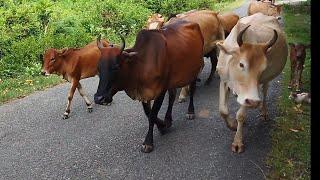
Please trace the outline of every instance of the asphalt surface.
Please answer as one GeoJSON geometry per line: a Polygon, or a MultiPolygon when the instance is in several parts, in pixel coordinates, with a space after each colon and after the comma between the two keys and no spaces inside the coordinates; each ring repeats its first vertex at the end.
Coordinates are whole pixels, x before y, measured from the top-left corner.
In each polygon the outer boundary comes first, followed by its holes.
{"type": "MultiPolygon", "coordinates": [[[[65,121],[61,118],[65,108],[67,92],[71,85],[66,83],[31,95],[22,99],[16,100],[0,106],[0,179],[219,179],[223,180],[228,179],[263,179],[267,168],[264,162],[266,155],[270,149],[270,137],[269,133],[276,113],[275,101],[279,96],[279,78],[272,80],[268,95],[268,112],[271,120],[267,122],[256,118],[259,113],[259,110],[249,110],[244,130],[245,153],[239,154],[231,153],[231,145],[235,133],[229,130],[220,116],[218,110],[219,88],[219,79],[216,74],[210,86],[202,85],[209,75],[210,63],[206,59],[206,66],[200,76],[202,82],[198,83],[195,98],[196,120],[188,120],[184,117],[187,110],[188,102],[179,104],[176,100],[173,109],[173,124],[168,133],[162,136],[155,128],[154,135],[155,150],[147,155],[139,150],[149,127],[140,102],[131,100],[124,92],[117,93],[111,106],[104,106],[94,105],[93,113],[87,113],[84,101],[77,91],[72,104],[70,118],[65,121]]],[[[98,85],[98,77],[82,80],[83,85],[92,100],[98,85]]],[[[235,97],[231,96],[229,105],[233,118],[239,105],[235,102],[235,97]]],[[[168,101],[167,96],[159,114],[162,119],[166,110],[168,101]]],[[[246,10],[235,10],[246,12],[246,10]]]]}

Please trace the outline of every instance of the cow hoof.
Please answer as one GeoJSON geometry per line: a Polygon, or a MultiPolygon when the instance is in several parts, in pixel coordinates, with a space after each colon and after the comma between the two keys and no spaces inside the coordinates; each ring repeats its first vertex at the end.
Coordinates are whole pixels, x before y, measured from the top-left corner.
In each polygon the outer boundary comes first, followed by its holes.
{"type": "Polygon", "coordinates": [[[292,89],[292,87],[290,86],[286,87],[289,89],[292,89]]]}
{"type": "Polygon", "coordinates": [[[244,145],[242,143],[236,144],[238,143],[232,143],[232,148],[231,146],[232,152],[236,153],[240,153],[244,152],[244,145]]]}
{"type": "Polygon", "coordinates": [[[149,153],[153,151],[153,145],[151,145],[143,144],[142,147],[141,151],[144,153],[149,153]]]}
{"type": "Polygon", "coordinates": [[[90,114],[91,112],[92,114],[93,108],[89,108],[87,110],[90,114]]]}
{"type": "Polygon", "coordinates": [[[296,89],[297,94],[298,93],[302,91],[300,89],[296,89]]]}
{"type": "Polygon", "coordinates": [[[187,101],[186,100],[186,98],[179,98],[178,101],[180,103],[187,101]]]}
{"type": "Polygon", "coordinates": [[[193,113],[188,113],[187,115],[186,113],[186,118],[190,120],[195,119],[195,114],[193,113]]]}
{"type": "Polygon", "coordinates": [[[62,120],[63,118],[64,120],[69,118],[70,117],[69,114],[63,114],[62,120]]]}

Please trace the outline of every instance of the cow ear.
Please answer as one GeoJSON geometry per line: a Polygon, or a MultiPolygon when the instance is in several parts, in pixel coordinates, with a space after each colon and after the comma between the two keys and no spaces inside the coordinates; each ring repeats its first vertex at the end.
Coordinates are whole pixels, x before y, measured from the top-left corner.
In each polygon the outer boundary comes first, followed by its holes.
{"type": "Polygon", "coordinates": [[[223,39],[222,41],[218,41],[216,44],[219,49],[225,53],[230,54],[231,55],[235,53],[237,51],[234,49],[232,49],[228,47],[225,45],[223,45],[223,39]]]}
{"type": "Polygon", "coordinates": [[[59,56],[63,56],[64,57],[68,55],[72,52],[73,52],[73,48],[66,48],[62,49],[59,53],[58,51],[59,56]]]}
{"type": "Polygon", "coordinates": [[[39,58],[42,62],[43,58],[43,54],[39,54],[39,58]]]}

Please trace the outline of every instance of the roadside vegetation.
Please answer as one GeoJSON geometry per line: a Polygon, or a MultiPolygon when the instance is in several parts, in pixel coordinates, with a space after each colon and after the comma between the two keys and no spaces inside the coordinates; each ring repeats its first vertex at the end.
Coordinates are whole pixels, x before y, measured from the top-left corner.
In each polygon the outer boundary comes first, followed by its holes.
{"type": "Polygon", "coordinates": [[[136,33],[144,26],[149,15],[153,13],[160,13],[166,17],[170,14],[178,13],[188,11],[192,9],[200,9],[205,8],[220,11],[229,7],[234,7],[244,0],[134,0],[63,0],[59,1],[55,0],[0,0],[0,98],[0,104],[12,99],[24,96],[36,90],[40,90],[55,85],[64,81],[58,76],[45,77],[40,76],[41,63],[40,54],[43,54],[46,49],[50,48],[81,47],[94,40],[98,34],[102,34],[103,37],[114,43],[118,43],[120,41],[118,34],[122,34],[126,39],[129,47],[134,41],[136,33]]]}
{"type": "MultiPolygon", "coordinates": [[[[280,112],[280,116],[275,121],[275,126],[272,132],[272,149],[267,159],[267,163],[270,168],[269,179],[310,179],[311,170],[311,148],[310,150],[311,142],[311,106],[303,104],[296,104],[289,99],[290,92],[287,88],[290,76],[290,60],[288,59],[283,76],[282,85],[282,93],[278,105],[280,112]]],[[[311,24],[310,15],[310,1],[296,5],[284,5],[284,12],[285,30],[287,38],[287,41],[293,43],[298,42],[306,44],[310,44],[310,28],[311,24]]],[[[308,48],[303,73],[303,92],[310,92],[311,76],[311,60],[310,51],[308,48]]]]}

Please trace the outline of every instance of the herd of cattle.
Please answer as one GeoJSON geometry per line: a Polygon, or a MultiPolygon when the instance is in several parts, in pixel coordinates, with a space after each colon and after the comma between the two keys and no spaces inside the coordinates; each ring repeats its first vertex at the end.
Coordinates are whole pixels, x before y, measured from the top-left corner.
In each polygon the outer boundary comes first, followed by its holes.
{"type": "Polygon", "coordinates": [[[178,101],[182,103],[189,94],[190,99],[187,114],[188,119],[195,118],[193,99],[197,78],[204,65],[203,57],[209,57],[212,64],[211,74],[205,84],[209,84],[216,70],[220,76],[219,109],[221,116],[225,120],[227,127],[236,132],[232,146],[232,151],[239,153],[244,152],[242,130],[247,108],[260,108],[262,118],[267,119],[266,98],[269,82],[281,73],[285,65],[288,53],[287,43],[283,32],[278,21],[282,7],[269,2],[258,2],[251,2],[248,11],[248,16],[239,19],[237,15],[230,12],[222,14],[208,10],[194,10],[174,15],[167,21],[159,13],[150,17],[147,23],[147,27],[137,34],[135,43],[132,48],[125,48],[125,39],[121,37],[122,42],[120,46],[114,45],[100,38],[82,48],[49,49],[44,53],[42,71],[43,75],[56,74],[61,75],[72,84],[71,88],[68,94],[68,101],[66,109],[63,115],[65,119],[69,117],[71,102],[76,88],[85,101],[89,112],[92,112],[92,104],[83,89],[79,81],[82,79],[99,75],[99,83],[97,91],[94,96],[95,103],[106,105],[112,102],[113,96],[119,91],[124,91],[131,99],[141,101],[146,115],[149,121],[149,129],[141,150],[147,153],[153,151],[153,134],[154,124],[162,132],[172,125],[172,108],[175,100],[177,88],[182,88],[178,101]],[[230,118],[227,104],[230,90],[236,95],[240,107],[236,114],[236,119],[230,118]],[[167,90],[169,94],[169,103],[164,121],[157,117],[167,90]],[[259,94],[261,86],[263,99],[260,99],[259,94]]]}

